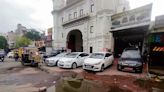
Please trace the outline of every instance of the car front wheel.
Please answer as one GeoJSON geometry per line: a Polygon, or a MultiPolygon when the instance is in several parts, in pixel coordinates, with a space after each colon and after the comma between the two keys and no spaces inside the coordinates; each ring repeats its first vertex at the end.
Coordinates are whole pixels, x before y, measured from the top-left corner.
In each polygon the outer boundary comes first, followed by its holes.
{"type": "Polygon", "coordinates": [[[75,63],[72,64],[72,69],[76,69],[77,68],[77,64],[75,63]]]}
{"type": "Polygon", "coordinates": [[[122,66],[121,65],[117,65],[117,69],[118,71],[122,71],[122,66]]]}
{"type": "Polygon", "coordinates": [[[103,64],[101,67],[101,72],[103,72],[105,67],[104,66],[103,64]]]}

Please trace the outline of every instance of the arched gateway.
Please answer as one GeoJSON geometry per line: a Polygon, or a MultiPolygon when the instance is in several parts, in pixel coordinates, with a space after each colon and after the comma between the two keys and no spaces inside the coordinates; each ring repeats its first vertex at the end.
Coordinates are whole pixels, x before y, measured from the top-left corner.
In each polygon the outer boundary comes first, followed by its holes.
{"type": "Polygon", "coordinates": [[[82,52],[83,50],[83,45],[82,34],[80,30],[73,30],[69,32],[67,36],[67,48],[71,50],[73,52],[82,52]]]}

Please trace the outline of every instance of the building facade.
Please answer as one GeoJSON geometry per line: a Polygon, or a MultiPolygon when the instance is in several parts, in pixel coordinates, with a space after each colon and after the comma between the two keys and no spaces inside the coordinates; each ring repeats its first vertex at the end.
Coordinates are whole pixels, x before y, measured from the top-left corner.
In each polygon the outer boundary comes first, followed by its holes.
{"type": "Polygon", "coordinates": [[[147,35],[149,32],[150,28],[151,20],[152,4],[148,4],[148,5],[143,6],[135,9],[129,10],[125,12],[118,13],[111,16],[111,20],[112,24],[110,32],[112,33],[114,41],[114,45],[113,50],[115,52],[115,56],[119,56],[119,54],[123,54],[122,53],[125,48],[132,47],[132,46],[135,47],[139,48],[142,53],[143,53],[146,47],[146,43],[147,35]]]}
{"type": "Polygon", "coordinates": [[[16,41],[16,35],[14,31],[11,31],[7,33],[7,39],[10,50],[12,48],[14,48],[16,41]]]}
{"type": "Polygon", "coordinates": [[[149,67],[149,72],[152,73],[157,74],[164,75],[164,61],[163,63],[164,59],[164,15],[160,15],[162,16],[157,16],[154,23],[153,24],[151,28],[151,31],[148,38],[148,48],[149,60],[149,64],[147,65],[149,65],[148,69],[149,67]]]}
{"type": "Polygon", "coordinates": [[[21,37],[22,36],[25,34],[26,34],[27,30],[27,28],[21,24],[17,24],[17,30],[16,28],[15,33],[16,35],[21,37]]]}
{"type": "Polygon", "coordinates": [[[65,0],[53,0],[53,10],[52,12],[54,20],[53,42],[53,48],[56,49],[63,49],[61,48],[69,49],[72,51],[76,51],[95,52],[101,51],[105,48],[106,49],[112,50],[113,46],[113,38],[112,33],[108,32],[111,28],[111,16],[114,14],[125,11],[129,9],[129,3],[125,0],[67,0],[65,3],[65,0]]]}

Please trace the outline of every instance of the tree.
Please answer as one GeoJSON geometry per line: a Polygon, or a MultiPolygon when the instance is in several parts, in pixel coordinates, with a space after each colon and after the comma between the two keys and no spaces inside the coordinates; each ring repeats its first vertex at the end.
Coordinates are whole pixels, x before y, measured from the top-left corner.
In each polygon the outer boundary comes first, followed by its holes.
{"type": "Polygon", "coordinates": [[[23,47],[27,46],[31,44],[31,40],[25,37],[18,37],[16,38],[16,42],[15,46],[16,48],[23,47]]]}
{"type": "Polygon", "coordinates": [[[25,34],[25,38],[26,37],[33,41],[37,41],[41,39],[41,34],[37,31],[35,29],[31,29],[30,31],[25,34]]]}
{"type": "Polygon", "coordinates": [[[6,38],[4,36],[0,36],[0,49],[7,49],[8,48],[8,44],[6,38]]]}

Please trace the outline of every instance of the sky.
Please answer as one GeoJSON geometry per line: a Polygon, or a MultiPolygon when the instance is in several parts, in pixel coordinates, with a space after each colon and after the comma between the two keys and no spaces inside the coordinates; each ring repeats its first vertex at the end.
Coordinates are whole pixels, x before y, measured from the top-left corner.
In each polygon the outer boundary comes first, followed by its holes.
{"type": "MultiPolygon", "coordinates": [[[[10,30],[15,30],[18,23],[22,24],[22,25],[27,27],[28,28],[34,28],[40,31],[42,30],[46,30],[48,28],[53,26],[53,18],[51,12],[53,8],[52,4],[52,0],[0,0],[0,33],[5,32],[12,31],[10,30]]],[[[154,17],[157,15],[159,15],[164,14],[164,6],[163,7],[164,0],[127,0],[131,3],[130,4],[131,9],[132,9],[148,4],[153,2],[152,18],[154,21],[154,17]],[[161,8],[162,6],[163,8],[161,8]]]]}
{"type": "Polygon", "coordinates": [[[17,29],[16,28],[18,23],[19,23],[28,28],[34,28],[40,31],[48,28],[53,26],[53,20],[51,12],[52,10],[52,0],[0,0],[0,33],[5,32],[6,32],[17,29]]]}

